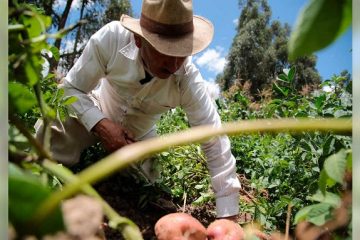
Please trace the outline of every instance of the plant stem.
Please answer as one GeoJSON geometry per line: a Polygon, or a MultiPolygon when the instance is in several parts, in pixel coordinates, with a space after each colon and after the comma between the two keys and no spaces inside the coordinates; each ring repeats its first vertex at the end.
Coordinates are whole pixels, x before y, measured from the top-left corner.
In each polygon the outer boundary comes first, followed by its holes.
{"type": "MultiPolygon", "coordinates": [[[[105,201],[101,197],[92,186],[88,184],[84,184],[81,189],[84,193],[97,199],[102,205],[105,213],[109,220],[109,224],[112,228],[117,229],[122,233],[125,239],[139,240],[143,239],[139,229],[137,225],[129,219],[121,216],[105,201]]],[[[67,183],[71,183],[77,180],[77,176],[73,174],[70,170],[60,165],[45,159],[42,165],[43,167],[54,175],[60,178],[63,182],[67,183]]]]}
{"type": "Polygon", "coordinates": [[[41,222],[46,216],[52,212],[62,199],[64,199],[80,190],[85,183],[93,183],[117,171],[126,167],[133,162],[138,161],[169,148],[175,146],[201,142],[213,137],[226,134],[233,135],[256,133],[265,133],[263,132],[275,133],[291,131],[293,133],[299,133],[317,131],[326,132],[331,131],[338,134],[351,134],[352,127],[352,123],[351,119],[294,119],[276,119],[270,120],[266,119],[260,120],[246,120],[238,122],[226,123],[221,127],[216,128],[207,125],[194,127],[187,130],[150,139],[128,145],[122,148],[98,162],[89,167],[78,174],[78,179],[70,184],[64,187],[63,191],[55,193],[42,204],[36,212],[34,216],[34,222],[41,222]]]}
{"type": "Polygon", "coordinates": [[[292,205],[293,204],[289,203],[287,211],[286,225],[285,236],[285,240],[288,240],[289,238],[289,233],[290,223],[291,213],[292,205]]]}
{"type": "Polygon", "coordinates": [[[16,115],[10,115],[9,117],[10,123],[11,123],[27,138],[29,142],[35,149],[40,158],[52,159],[52,158],[49,152],[46,151],[38,141],[34,137],[29,131],[21,122],[16,115]]]}
{"type": "MultiPolygon", "coordinates": [[[[33,136],[28,130],[20,121],[14,114],[9,117],[11,123],[27,138],[30,143],[35,149],[39,156],[39,157],[43,159],[42,164],[43,167],[54,175],[60,178],[64,182],[71,183],[77,180],[77,177],[69,170],[64,167],[57,164],[55,162],[50,155],[33,136]]],[[[140,239],[139,240],[143,239],[141,234],[137,225],[127,218],[120,216],[111,206],[106,203],[96,191],[88,184],[83,185],[81,190],[85,193],[89,195],[94,197],[100,201],[109,220],[109,224],[112,228],[117,229],[122,233],[125,239],[134,240],[140,239]]]]}

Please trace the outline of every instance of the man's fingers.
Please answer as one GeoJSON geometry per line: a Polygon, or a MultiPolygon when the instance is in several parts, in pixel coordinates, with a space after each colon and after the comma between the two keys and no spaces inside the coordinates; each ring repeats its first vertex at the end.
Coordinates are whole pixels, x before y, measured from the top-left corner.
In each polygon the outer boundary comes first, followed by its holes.
{"type": "Polygon", "coordinates": [[[127,143],[128,144],[136,142],[135,138],[133,134],[127,130],[124,130],[125,135],[125,139],[127,143]]]}
{"type": "Polygon", "coordinates": [[[125,139],[127,144],[131,144],[135,142],[135,140],[125,137],[127,138],[125,139]]]}

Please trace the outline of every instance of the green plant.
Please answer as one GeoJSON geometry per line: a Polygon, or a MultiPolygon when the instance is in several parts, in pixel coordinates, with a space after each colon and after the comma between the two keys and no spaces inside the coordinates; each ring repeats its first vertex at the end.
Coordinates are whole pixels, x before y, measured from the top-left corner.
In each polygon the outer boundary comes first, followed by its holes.
{"type": "MultiPolygon", "coordinates": [[[[9,150],[10,160],[31,171],[30,176],[11,164],[9,220],[21,234],[25,235],[39,229],[38,235],[62,229],[61,216],[51,212],[59,213],[59,203],[79,191],[100,198],[89,185],[135,162],[160,152],[160,159],[166,167],[163,183],[171,187],[171,192],[176,198],[201,204],[212,198],[208,176],[205,170],[205,160],[198,145],[187,146],[191,143],[198,143],[214,136],[226,134],[241,134],[241,137],[232,137],[233,153],[236,157],[238,172],[244,172],[250,182],[249,187],[255,190],[253,204],[242,204],[243,209],[253,213],[256,220],[263,224],[266,230],[283,229],[285,223],[286,205],[293,204],[293,213],[315,200],[320,200],[319,194],[311,197],[318,188],[317,181],[319,176],[322,193],[331,191],[335,194],[339,192],[339,184],[334,184],[334,179],[339,181],[340,172],[335,176],[330,174],[332,160],[325,159],[342,148],[349,149],[351,145],[351,120],[342,117],[351,116],[352,102],[348,100],[351,96],[340,77],[335,76],[327,84],[335,87],[333,92],[324,92],[320,90],[307,97],[298,95],[291,86],[295,70],[285,70],[284,75],[280,75],[276,98],[269,104],[265,103],[259,110],[252,110],[246,94],[236,93],[230,98],[218,103],[221,116],[228,122],[223,128],[215,129],[208,126],[204,126],[129,145],[87,168],[75,176],[68,170],[49,161],[51,156],[47,149],[49,136],[40,144],[32,135],[31,126],[40,115],[47,125],[56,118],[61,119],[67,114],[66,105],[76,100],[72,98],[64,99],[63,94],[52,81],[53,75],[42,77],[42,49],[50,51],[57,57],[57,51],[46,42],[47,38],[63,36],[66,30],[53,34],[46,34],[46,26],[50,26],[48,18],[27,5],[18,5],[12,1],[9,19],[10,54],[9,59],[9,124],[9,150]],[[276,118],[272,120],[242,121],[233,124],[229,121],[242,119],[267,118],[276,118]],[[16,209],[26,196],[26,210],[16,209]],[[312,119],[326,116],[336,117],[339,119],[312,119]],[[25,185],[36,194],[21,190],[25,185]],[[51,221],[58,223],[51,226],[46,225],[51,221]],[[310,119],[294,119],[300,116],[310,119]],[[43,180],[34,180],[34,175],[43,180]],[[52,189],[61,189],[53,194],[52,189]],[[48,220],[53,215],[56,220],[48,220]],[[290,119],[275,119],[287,117],[290,119]]],[[[127,239],[141,239],[138,229],[130,220],[122,217],[102,202],[112,227],[119,229],[127,239]]],[[[160,134],[188,129],[185,113],[177,109],[164,116],[159,126],[160,134]]],[[[323,207],[324,212],[331,211],[331,207],[323,207]]],[[[330,194],[333,204],[336,197],[330,194]]],[[[304,214],[306,220],[308,215],[304,214]]]]}
{"type": "MultiPolygon", "coordinates": [[[[48,175],[54,181],[51,186],[62,186],[62,182],[76,181],[76,177],[66,170],[59,170],[60,166],[55,168],[50,161],[54,161],[48,151],[50,135],[49,128],[50,122],[56,119],[62,121],[68,114],[67,106],[77,100],[73,97],[64,97],[64,91],[57,88],[53,74],[42,75],[44,60],[43,53],[52,52],[53,57],[58,59],[59,55],[57,49],[48,44],[47,40],[51,38],[59,38],[80,24],[75,25],[52,34],[46,32],[51,23],[51,17],[41,14],[40,10],[29,4],[19,4],[15,1],[11,1],[9,11],[9,114],[9,152],[10,160],[22,165],[25,169],[30,170],[31,174],[25,173],[14,165],[10,164],[9,189],[9,221],[14,227],[20,237],[30,234],[41,236],[63,230],[64,226],[59,203],[55,207],[55,213],[46,216],[46,220],[36,224],[30,220],[43,202],[52,195],[52,190],[49,186],[48,175]],[[37,117],[43,119],[45,131],[44,142],[39,142],[33,137],[31,129],[37,117]],[[41,180],[33,178],[35,175],[46,177],[41,180]]],[[[126,239],[141,239],[141,235],[136,225],[129,220],[118,215],[110,206],[106,205],[100,197],[91,187],[84,185],[85,193],[97,197],[104,205],[105,212],[110,220],[110,226],[120,230],[126,239]]]]}
{"type": "Polygon", "coordinates": [[[338,228],[346,226],[348,232],[333,233],[333,237],[337,236],[343,238],[351,239],[351,224],[347,225],[351,218],[351,213],[349,203],[346,203],[346,198],[351,197],[349,193],[351,190],[352,154],[351,150],[340,149],[340,151],[330,156],[326,159],[318,181],[318,191],[307,198],[312,202],[317,202],[317,203],[309,205],[299,210],[296,214],[294,220],[294,224],[297,224],[303,221],[309,222],[318,226],[328,226],[329,231],[334,231],[338,228]],[[335,219],[335,223],[330,224],[331,219],[335,219]],[[339,217],[335,217],[336,213],[339,217]]]}
{"type": "Polygon", "coordinates": [[[310,54],[327,46],[347,30],[351,24],[352,20],[352,0],[310,0],[298,17],[295,28],[291,35],[290,41],[288,46],[289,52],[289,58],[293,60],[300,56],[306,55],[310,54]],[[319,29],[323,29],[320,34],[319,29]]]}

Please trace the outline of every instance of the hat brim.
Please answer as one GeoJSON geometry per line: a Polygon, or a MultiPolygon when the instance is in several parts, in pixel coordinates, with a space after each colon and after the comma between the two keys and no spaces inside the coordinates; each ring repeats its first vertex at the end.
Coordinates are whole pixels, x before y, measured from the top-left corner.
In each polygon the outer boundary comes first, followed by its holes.
{"type": "Polygon", "coordinates": [[[175,56],[184,57],[193,55],[205,49],[210,43],[213,37],[214,29],[212,23],[208,20],[202,17],[198,16],[193,16],[194,31],[185,35],[178,37],[174,37],[161,35],[147,31],[146,29],[140,26],[140,20],[136,19],[124,14],[121,17],[120,22],[124,27],[132,32],[141,36],[145,39],[157,50],[161,53],[171,56],[175,56]]]}

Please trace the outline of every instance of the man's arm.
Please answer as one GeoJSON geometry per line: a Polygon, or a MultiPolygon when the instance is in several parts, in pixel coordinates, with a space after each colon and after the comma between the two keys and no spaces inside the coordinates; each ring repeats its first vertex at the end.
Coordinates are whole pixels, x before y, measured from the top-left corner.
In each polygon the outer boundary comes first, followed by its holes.
{"type": "Polygon", "coordinates": [[[96,123],[106,117],[94,103],[88,94],[98,85],[100,79],[105,76],[107,66],[110,56],[109,52],[111,51],[109,43],[112,37],[107,24],[105,26],[93,35],[92,35],[79,59],[76,62],[67,75],[63,80],[62,88],[64,89],[65,96],[75,96],[78,100],[72,104],[71,107],[77,115],[78,119],[86,128],[89,132],[94,127],[96,123]]]}
{"type": "MultiPolygon", "coordinates": [[[[212,185],[216,196],[217,216],[218,218],[230,217],[235,218],[239,211],[239,190],[241,186],[236,174],[236,162],[231,152],[230,146],[230,142],[227,136],[219,136],[208,141],[202,144],[202,148],[207,158],[209,171],[210,172],[212,185]]],[[[188,79],[184,79],[181,89],[182,93],[182,105],[187,114],[191,126],[196,126],[200,125],[211,124],[215,127],[221,127],[221,121],[216,109],[205,88],[201,75],[194,65],[189,65],[187,69],[187,75],[188,79]]]]}
{"type": "Polygon", "coordinates": [[[82,54],[65,78],[62,86],[66,96],[75,96],[78,100],[71,106],[80,121],[88,131],[91,131],[100,138],[106,150],[112,152],[121,147],[129,143],[133,142],[133,136],[127,131],[106,117],[99,108],[88,95],[97,85],[100,79],[105,76],[108,63],[111,55],[117,53],[116,47],[118,43],[122,28],[118,28],[118,22],[113,22],[106,25],[93,35],[88,42],[82,54]]]}

